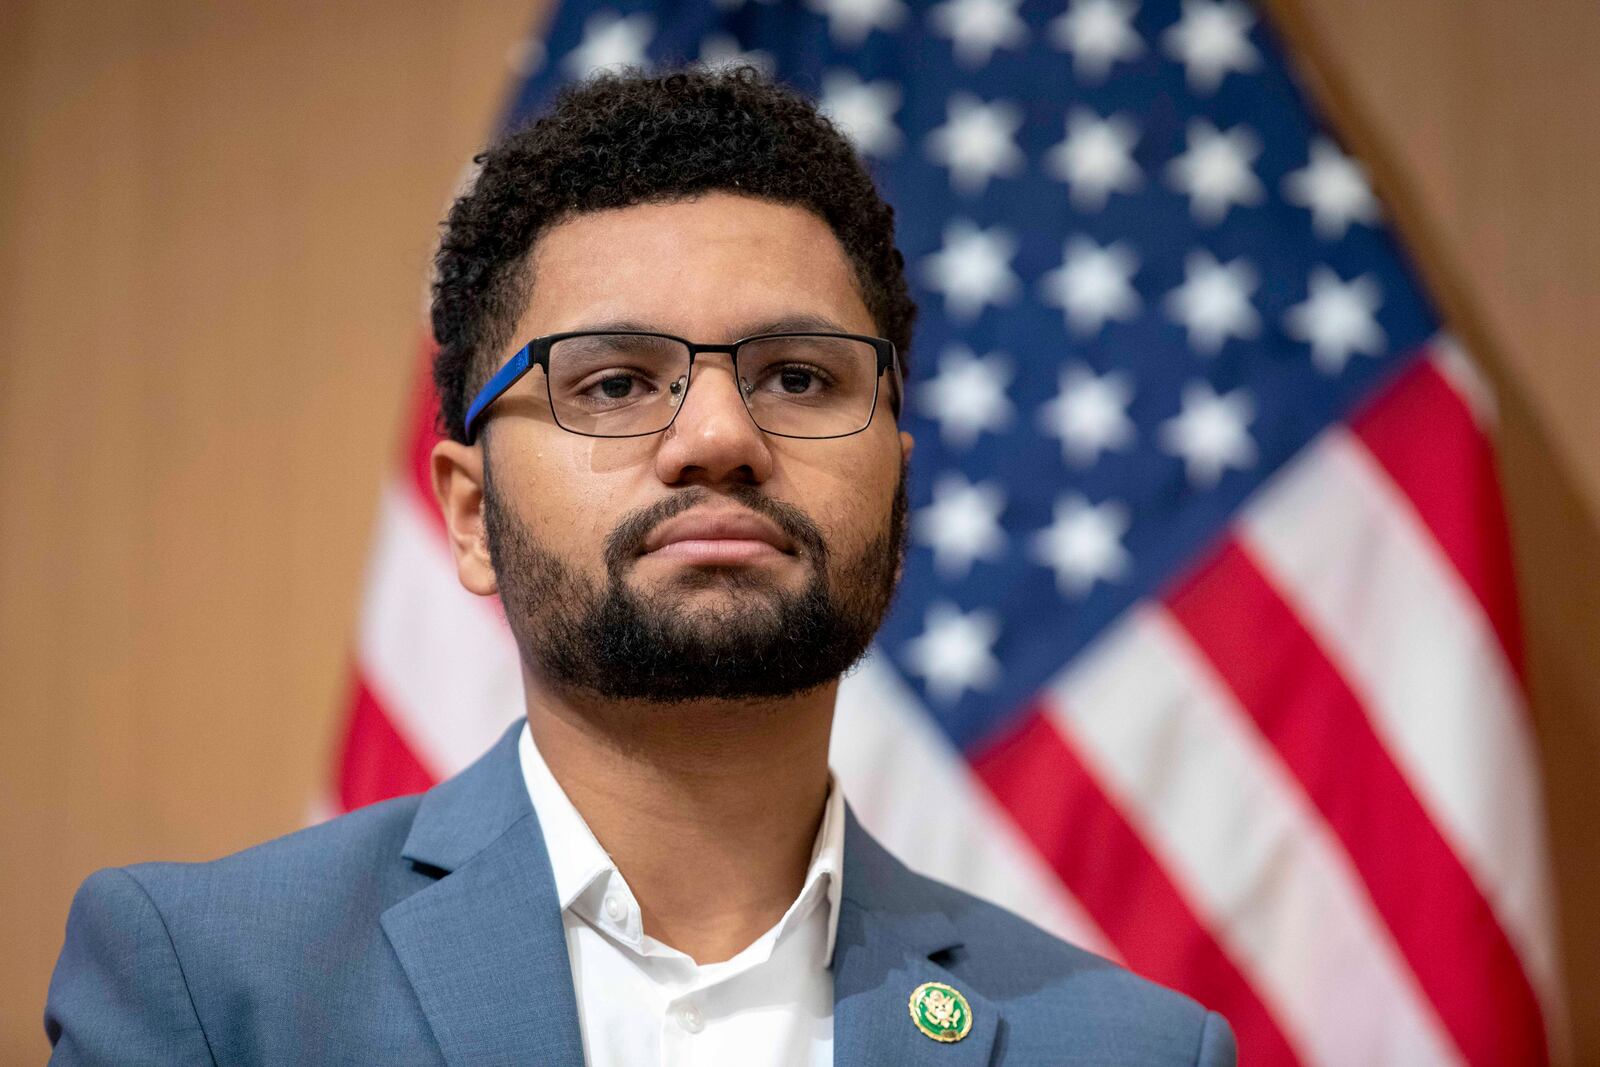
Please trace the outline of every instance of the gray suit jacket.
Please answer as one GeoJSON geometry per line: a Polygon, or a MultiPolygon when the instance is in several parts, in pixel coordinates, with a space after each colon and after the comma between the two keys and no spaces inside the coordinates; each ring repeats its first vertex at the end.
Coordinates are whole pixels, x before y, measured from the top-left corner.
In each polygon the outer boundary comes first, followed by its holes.
{"type": "MultiPolygon", "coordinates": [[[[88,878],[73,901],[63,949],[49,989],[45,1020],[57,1064],[518,1064],[582,1065],[582,1046],[563,925],[542,835],[522,780],[513,728],[477,764],[425,794],[388,801],[208,864],[145,864],[101,871],[88,878]]],[[[868,836],[850,813],[846,822],[843,890],[834,960],[836,1061],[842,1064],[1053,1065],[1222,1065],[1234,1062],[1233,1037],[1222,1017],[1051,936],[996,907],[909,871],[868,836]],[[937,1044],[914,1028],[907,1009],[912,989],[929,980],[946,982],[967,995],[973,1020],[969,1036],[954,1044],[937,1044]]]]}

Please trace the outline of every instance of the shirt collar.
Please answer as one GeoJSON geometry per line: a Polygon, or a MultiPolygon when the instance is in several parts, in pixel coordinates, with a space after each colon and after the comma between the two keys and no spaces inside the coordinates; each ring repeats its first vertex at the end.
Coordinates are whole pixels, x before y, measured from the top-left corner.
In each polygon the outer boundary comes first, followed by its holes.
{"type": "MultiPolygon", "coordinates": [[[[545,841],[560,906],[594,922],[596,908],[610,886],[632,898],[620,873],[553,775],[533,741],[530,728],[524,723],[517,743],[522,774],[545,841]]],[[[845,816],[843,793],[830,769],[823,817],[800,894],[776,926],[776,941],[809,916],[825,897],[827,912],[827,934],[823,965],[831,965],[842,893],[845,816]]],[[[643,931],[628,930],[623,939],[637,943],[643,931]]]]}

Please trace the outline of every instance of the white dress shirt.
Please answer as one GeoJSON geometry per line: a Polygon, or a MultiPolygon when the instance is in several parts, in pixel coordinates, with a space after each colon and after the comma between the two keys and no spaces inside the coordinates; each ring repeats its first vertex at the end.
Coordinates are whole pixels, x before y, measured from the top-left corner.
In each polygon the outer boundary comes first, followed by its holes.
{"type": "Polygon", "coordinates": [[[592,1067],[640,1067],[654,1065],[823,1067],[833,1062],[833,976],[830,967],[838,916],[842,875],[844,818],[842,793],[831,773],[823,817],[801,892],[777,924],[730,960],[705,965],[643,933],[640,908],[627,883],[552,774],[524,725],[518,745],[522,772],[544,836],[562,912],[586,1061],[592,1067]]]}

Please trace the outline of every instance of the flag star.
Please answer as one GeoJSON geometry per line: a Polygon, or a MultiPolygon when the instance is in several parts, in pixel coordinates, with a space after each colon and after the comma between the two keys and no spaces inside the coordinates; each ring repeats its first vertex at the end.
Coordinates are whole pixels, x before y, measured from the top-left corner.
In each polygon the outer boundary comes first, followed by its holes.
{"type": "Polygon", "coordinates": [[[937,376],[917,388],[919,410],[938,421],[942,440],[958,448],[969,448],[983,431],[998,432],[1009,426],[1015,410],[1005,391],[1014,377],[1010,359],[1003,353],[991,353],[980,358],[964,345],[951,345],[941,354],[937,376]]]}
{"type": "Polygon", "coordinates": [[[922,678],[929,694],[943,703],[955,702],[965,691],[989,688],[1000,679],[1000,665],[992,650],[999,636],[999,622],[994,613],[980,608],[966,614],[950,602],[935,602],[926,613],[923,633],[903,646],[903,658],[909,671],[922,678]]]}
{"type": "Polygon", "coordinates": [[[834,69],[823,76],[819,109],[831,119],[862,153],[879,158],[886,158],[897,153],[904,138],[892,119],[902,102],[902,91],[895,82],[888,80],[865,82],[850,69],[834,69]]]}
{"type": "Polygon", "coordinates": [[[1180,20],[1163,34],[1163,46],[1167,53],[1185,66],[1188,84],[1193,91],[1206,94],[1214,92],[1229,72],[1247,72],[1259,67],[1260,55],[1247,37],[1256,19],[1247,8],[1236,0],[1183,0],[1180,20]]]}
{"type": "Polygon", "coordinates": [[[1285,315],[1285,329],[1290,336],[1310,344],[1314,363],[1324,374],[1335,375],[1343,371],[1353,353],[1381,356],[1386,344],[1386,334],[1374,318],[1382,302],[1379,286],[1371,276],[1364,275],[1345,282],[1331,269],[1320,265],[1312,271],[1308,280],[1309,295],[1305,302],[1289,308],[1285,315]]]}
{"type": "Polygon", "coordinates": [[[957,92],[948,101],[946,123],[930,133],[927,152],[932,160],[950,169],[952,186],[969,196],[981,193],[993,177],[1015,175],[1023,169],[1026,157],[1013,138],[1022,123],[1022,114],[1015,105],[1002,101],[987,104],[969,93],[957,92]]]}
{"type": "Polygon", "coordinates": [[[1141,185],[1141,171],[1132,159],[1132,151],[1139,138],[1138,130],[1131,120],[1119,114],[1101,120],[1093,111],[1079,107],[1066,120],[1066,139],[1051,149],[1046,158],[1046,167],[1052,175],[1068,183],[1072,201],[1079,210],[1097,211],[1103,208],[1111,192],[1129,192],[1141,185]]]}
{"type": "Polygon", "coordinates": [[[1233,205],[1254,205],[1264,200],[1264,188],[1251,167],[1262,148],[1259,138],[1248,127],[1240,125],[1222,133],[1205,118],[1190,121],[1187,132],[1188,148],[1168,165],[1168,179],[1173,186],[1190,198],[1191,212],[1197,223],[1211,225],[1221,222],[1233,205]]]}
{"type": "Polygon", "coordinates": [[[623,66],[644,66],[647,62],[647,49],[655,30],[655,21],[649,14],[639,13],[623,16],[607,10],[594,13],[585,22],[582,40],[565,58],[564,67],[575,78],[585,78],[608,68],[623,66]]]}
{"type": "Polygon", "coordinates": [[[706,37],[702,43],[700,54],[700,64],[713,69],[750,65],[769,78],[775,73],[776,59],[768,52],[760,50],[744,50],[740,41],[733,35],[726,33],[715,33],[706,37]]]}
{"type": "Polygon", "coordinates": [[[1143,42],[1131,25],[1138,6],[1136,0],[1071,0],[1070,9],[1050,22],[1051,39],[1060,48],[1072,54],[1075,75],[1082,80],[1097,82],[1103,80],[1115,62],[1135,58],[1143,52],[1143,42]]]}
{"type": "Polygon", "coordinates": [[[1064,596],[1080,598],[1090,592],[1096,582],[1113,582],[1125,575],[1132,558],[1120,541],[1130,526],[1130,515],[1124,506],[1112,500],[1092,505],[1081,495],[1073,494],[1057,499],[1052,525],[1036,534],[1032,542],[1033,558],[1055,571],[1057,589],[1064,596]]]}
{"type": "Polygon", "coordinates": [[[979,67],[988,63],[997,48],[1015,48],[1027,40],[1027,27],[1017,10],[1022,0],[946,0],[931,10],[930,17],[939,35],[952,38],[955,57],[967,67],[979,67]]]}
{"type": "Polygon", "coordinates": [[[1130,247],[1120,241],[1102,248],[1088,237],[1077,235],[1066,241],[1062,267],[1044,274],[1039,283],[1042,298],[1052,306],[1061,307],[1071,328],[1082,335],[1089,336],[1098,332],[1109,319],[1127,321],[1136,317],[1141,304],[1131,280],[1140,267],[1138,257],[1130,247]]]}
{"type": "Polygon", "coordinates": [[[1180,413],[1160,425],[1161,447],[1185,461],[1187,476],[1192,485],[1202,488],[1213,488],[1227,469],[1248,469],[1257,463],[1257,448],[1246,428],[1254,418],[1255,406],[1247,389],[1240,388],[1220,397],[1207,381],[1195,381],[1186,386],[1182,396],[1180,413]]]}
{"type": "Polygon", "coordinates": [[[1041,429],[1061,440],[1064,461],[1078,467],[1088,467],[1097,461],[1102,451],[1127,449],[1135,439],[1135,426],[1128,414],[1134,388],[1126,375],[1113,371],[1099,377],[1083,364],[1073,364],[1062,369],[1059,375],[1059,393],[1039,409],[1038,421],[1041,429]]]}
{"type": "Polygon", "coordinates": [[[918,510],[913,517],[913,533],[918,541],[932,547],[935,569],[946,579],[965,578],[976,560],[997,560],[1002,558],[1006,539],[999,520],[1005,506],[1003,486],[992,482],[973,484],[959,473],[941,474],[934,486],[932,505],[918,510]]]}
{"type": "Polygon", "coordinates": [[[942,249],[923,260],[929,286],[943,294],[947,313],[958,319],[972,319],[986,306],[1008,303],[1015,298],[1021,282],[1009,266],[1017,250],[1017,241],[1005,228],[998,226],[983,231],[967,219],[954,219],[945,227],[942,249]]]}
{"type": "Polygon", "coordinates": [[[808,0],[811,9],[827,17],[831,37],[836,44],[848,47],[860,45],[873,29],[892,30],[900,25],[906,16],[906,7],[900,0],[808,0]]]}
{"type": "Polygon", "coordinates": [[[1186,328],[1189,346],[1202,355],[1214,356],[1230,336],[1248,340],[1259,334],[1260,318],[1250,298],[1260,283],[1257,272],[1248,260],[1241,256],[1226,264],[1219,263],[1210,252],[1201,249],[1190,253],[1185,259],[1185,281],[1167,295],[1165,306],[1168,315],[1186,328]]]}
{"type": "Polygon", "coordinates": [[[1314,230],[1320,237],[1331,240],[1341,238],[1353,221],[1371,225],[1379,219],[1379,206],[1359,163],[1344,154],[1329,140],[1320,138],[1311,144],[1309,162],[1306,168],[1287,174],[1283,182],[1284,195],[1289,202],[1311,209],[1314,230]]]}

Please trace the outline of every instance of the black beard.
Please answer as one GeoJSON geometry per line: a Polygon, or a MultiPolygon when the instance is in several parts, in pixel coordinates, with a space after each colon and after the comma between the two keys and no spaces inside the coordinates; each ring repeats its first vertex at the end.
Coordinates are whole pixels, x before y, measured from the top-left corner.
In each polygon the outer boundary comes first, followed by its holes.
{"type": "Polygon", "coordinates": [[[789,696],[833,682],[861,660],[889,608],[903,558],[908,501],[904,463],[885,523],[864,550],[841,566],[835,592],[829,584],[829,549],[817,526],[798,508],[769,498],[751,485],[734,485],[721,494],[696,486],[629,514],[605,540],[607,580],[603,588],[539,545],[494,494],[487,460],[484,473],[485,530],[503,607],[524,659],[556,686],[611,699],[665,704],[704,700],[748,700],[789,696]],[[690,573],[676,584],[689,588],[723,585],[743,594],[734,606],[720,610],[686,610],[674,592],[637,593],[625,583],[625,570],[640,555],[647,534],[666,519],[723,494],[774,522],[795,544],[797,553],[811,564],[811,578],[798,593],[777,588],[763,575],[718,567],[690,573]]]}

